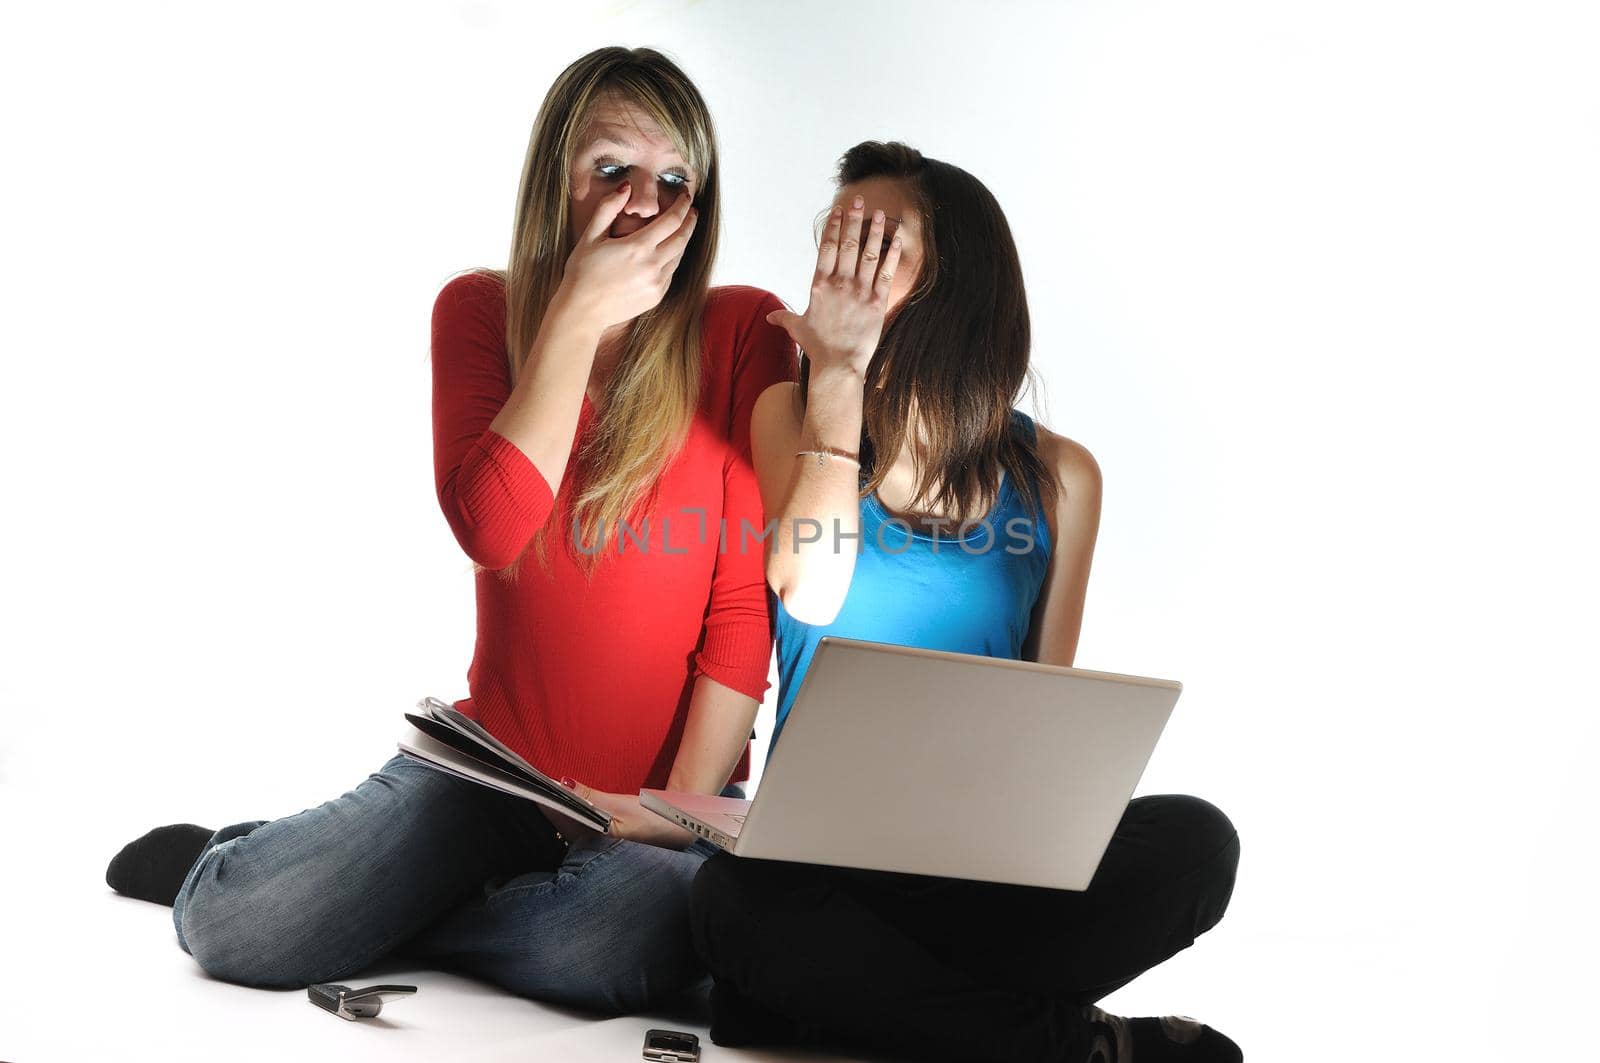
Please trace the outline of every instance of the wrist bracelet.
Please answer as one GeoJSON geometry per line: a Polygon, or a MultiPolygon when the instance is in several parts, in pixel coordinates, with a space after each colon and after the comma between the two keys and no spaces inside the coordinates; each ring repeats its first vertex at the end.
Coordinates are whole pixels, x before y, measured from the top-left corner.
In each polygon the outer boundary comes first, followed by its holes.
{"type": "Polygon", "coordinates": [[[833,457],[848,461],[860,468],[860,463],[856,456],[846,451],[829,448],[830,449],[806,450],[795,451],[795,456],[814,454],[817,458],[817,466],[820,470],[823,466],[825,457],[833,457]]]}

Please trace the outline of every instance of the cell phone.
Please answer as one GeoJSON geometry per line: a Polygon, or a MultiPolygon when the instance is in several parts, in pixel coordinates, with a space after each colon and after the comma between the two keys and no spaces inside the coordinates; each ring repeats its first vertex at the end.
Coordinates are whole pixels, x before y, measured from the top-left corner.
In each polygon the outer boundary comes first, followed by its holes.
{"type": "Polygon", "coordinates": [[[650,1029],[646,1031],[642,1058],[669,1063],[696,1063],[700,1058],[699,1037],[692,1033],[663,1029],[650,1029]]]}
{"type": "Polygon", "coordinates": [[[371,1018],[379,1015],[384,1002],[415,994],[418,988],[413,985],[383,984],[356,989],[340,984],[322,983],[309,986],[307,991],[309,1000],[324,1009],[351,1021],[361,1018],[371,1018]]]}

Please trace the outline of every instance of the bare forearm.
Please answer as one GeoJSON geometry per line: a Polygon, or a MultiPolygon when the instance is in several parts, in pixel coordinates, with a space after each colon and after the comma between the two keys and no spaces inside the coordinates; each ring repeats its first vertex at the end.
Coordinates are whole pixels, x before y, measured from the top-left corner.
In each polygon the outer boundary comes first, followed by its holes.
{"type": "Polygon", "coordinates": [[[696,680],[681,742],[670,773],[666,788],[674,791],[719,794],[726,785],[748,741],[758,708],[757,701],[702,674],[696,680]]]}
{"type": "Polygon", "coordinates": [[[580,410],[602,330],[561,291],[552,299],[537,336],[511,393],[489,427],[519,448],[543,475],[553,494],[559,491],[574,441],[580,410]]]}
{"type": "MultiPolygon", "coordinates": [[[[810,623],[825,623],[833,618],[847,593],[859,547],[860,521],[858,465],[835,457],[789,456],[796,468],[791,490],[776,525],[775,545],[768,561],[768,580],[793,616],[810,623]]],[[[856,452],[862,428],[863,376],[853,371],[839,367],[816,374],[809,380],[800,449],[833,448],[856,452]]]]}

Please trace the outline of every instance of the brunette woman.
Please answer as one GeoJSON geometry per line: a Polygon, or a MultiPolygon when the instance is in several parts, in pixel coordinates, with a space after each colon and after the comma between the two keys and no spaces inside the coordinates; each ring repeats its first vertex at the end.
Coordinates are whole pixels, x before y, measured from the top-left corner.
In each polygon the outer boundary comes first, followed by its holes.
{"type": "MultiPolygon", "coordinates": [[[[777,521],[766,573],[776,603],[780,693],[774,748],[818,641],[826,635],[1066,665],[1074,664],[1101,504],[1101,473],[1089,450],[1013,409],[1029,371],[1029,320],[1019,261],[1004,214],[973,175],[900,144],[867,142],[847,151],[837,172],[838,193],[823,225],[806,313],[773,312],[803,349],[801,380],[770,387],[755,407],[751,441],[767,513],[777,521]]],[[[720,1044],[805,1043],[933,1060],[1095,1061],[1238,1060],[1238,1047],[1211,1027],[1178,1017],[1127,1019],[1095,1009],[1093,1003],[1186,946],[1220,919],[1232,892],[1239,847],[1228,817],[1200,798],[1164,794],[1133,799],[1087,891],[1067,891],[716,855],[701,868],[692,897],[695,937],[714,974],[712,1039],[720,1044]]]]}

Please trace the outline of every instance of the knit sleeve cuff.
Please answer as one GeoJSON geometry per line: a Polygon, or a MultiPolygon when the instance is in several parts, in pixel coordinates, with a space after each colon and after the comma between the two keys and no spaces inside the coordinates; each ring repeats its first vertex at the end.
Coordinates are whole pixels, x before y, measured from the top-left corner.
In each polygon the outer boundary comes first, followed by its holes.
{"type": "Polygon", "coordinates": [[[768,677],[772,651],[772,635],[768,624],[758,621],[743,621],[707,627],[702,647],[695,656],[695,676],[706,675],[725,686],[760,702],[771,685],[768,677]]]}
{"type": "Polygon", "coordinates": [[[555,501],[548,482],[529,458],[509,440],[488,429],[470,449],[455,479],[457,523],[456,533],[470,556],[488,568],[500,568],[510,563],[548,517],[555,501]]]}

